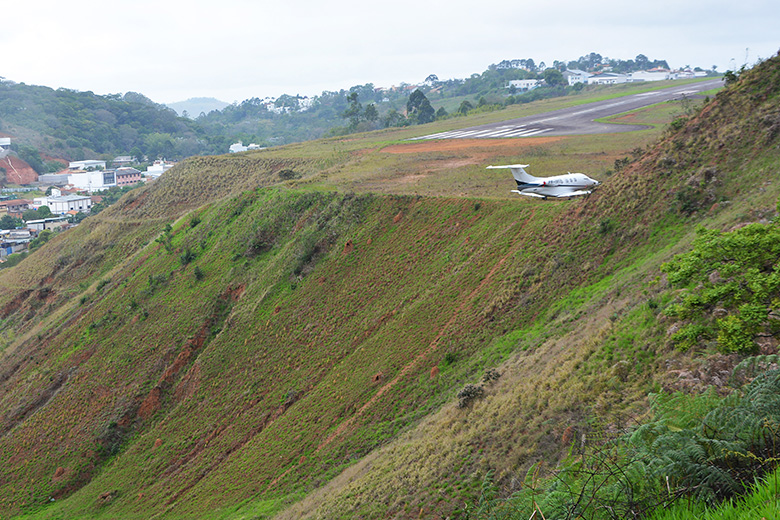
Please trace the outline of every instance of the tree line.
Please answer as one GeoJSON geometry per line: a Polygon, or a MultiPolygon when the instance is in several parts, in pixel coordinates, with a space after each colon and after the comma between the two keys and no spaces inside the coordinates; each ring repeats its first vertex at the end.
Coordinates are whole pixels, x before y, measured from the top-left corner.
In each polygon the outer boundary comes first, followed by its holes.
{"type": "Polygon", "coordinates": [[[52,159],[79,160],[90,158],[111,159],[117,155],[131,155],[140,159],[180,159],[188,156],[226,153],[231,143],[240,142],[271,146],[384,127],[427,123],[434,120],[466,114],[474,110],[491,110],[510,104],[571,93],[560,72],[566,69],[599,70],[609,67],[618,72],[668,66],[666,60],[651,60],[640,53],[634,60],[612,60],[595,52],[569,62],[555,61],[552,66],[530,59],[505,60],[467,78],[442,80],[432,73],[419,85],[402,84],[390,89],[381,89],[370,83],[336,91],[324,91],[303,106],[301,95],[284,95],[275,100],[271,111],[261,98],[252,98],[192,119],[178,116],[175,111],[138,93],[99,95],[88,92],[28,85],[0,79],[0,132],[26,138],[14,141],[14,151],[40,174],[57,170],[61,163],[52,159]],[[511,80],[544,79],[545,89],[521,94],[506,88],[511,80]],[[453,100],[460,100],[456,108],[453,100]]]}

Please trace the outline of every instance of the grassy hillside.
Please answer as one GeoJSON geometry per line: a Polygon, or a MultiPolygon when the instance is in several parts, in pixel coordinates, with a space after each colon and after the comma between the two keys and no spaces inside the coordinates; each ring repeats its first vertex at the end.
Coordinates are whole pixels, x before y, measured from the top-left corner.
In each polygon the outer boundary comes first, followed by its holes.
{"type": "Polygon", "coordinates": [[[777,166],[777,57],[756,68],[696,112],[669,104],[632,115],[647,122],[675,121],[670,128],[613,136],[419,143],[403,139],[451,124],[371,133],[225,157],[192,158],[75,229],[54,238],[18,265],[0,273],[0,459],[0,516],[46,518],[146,518],[457,517],[479,496],[484,476],[490,474],[506,493],[519,487],[527,468],[541,460],[553,466],[575,441],[590,446],[647,416],[647,393],[663,389],[697,391],[720,377],[740,360],[702,344],[684,353],[675,350],[668,333],[674,322],[661,312],[677,295],[659,268],[674,255],[689,249],[698,224],[725,229],[774,216],[778,190],[771,180],[777,166]],[[543,202],[508,197],[512,182],[504,172],[483,169],[488,163],[530,162],[539,175],[576,168],[605,182],[589,199],[543,202]],[[484,394],[461,407],[456,393],[482,381],[484,394]]]}

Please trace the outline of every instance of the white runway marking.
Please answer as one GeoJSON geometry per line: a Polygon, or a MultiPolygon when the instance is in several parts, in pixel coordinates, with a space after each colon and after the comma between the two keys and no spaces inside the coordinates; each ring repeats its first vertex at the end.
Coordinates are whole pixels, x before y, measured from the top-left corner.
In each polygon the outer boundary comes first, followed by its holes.
{"type": "Polygon", "coordinates": [[[483,130],[476,129],[472,130],[456,130],[427,135],[413,138],[409,140],[449,139],[480,138],[503,138],[526,137],[536,135],[550,131],[550,128],[527,127],[525,124],[520,126],[504,126],[491,129],[483,130]]]}

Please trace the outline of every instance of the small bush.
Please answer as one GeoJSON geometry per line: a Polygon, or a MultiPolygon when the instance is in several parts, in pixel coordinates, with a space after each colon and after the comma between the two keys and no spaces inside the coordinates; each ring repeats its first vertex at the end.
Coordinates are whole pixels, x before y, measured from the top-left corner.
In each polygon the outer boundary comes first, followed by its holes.
{"type": "Polygon", "coordinates": [[[483,383],[486,384],[491,383],[498,380],[502,375],[495,369],[491,368],[486,371],[483,377],[483,383]]]}
{"type": "Polygon", "coordinates": [[[184,252],[181,254],[179,258],[182,265],[186,265],[190,263],[196,258],[196,254],[189,248],[186,248],[184,252]]]}
{"type": "Polygon", "coordinates": [[[444,357],[443,360],[444,364],[447,366],[451,365],[457,361],[457,354],[454,352],[447,352],[444,357]]]}
{"type": "Polygon", "coordinates": [[[457,396],[459,400],[458,403],[458,408],[464,408],[470,405],[475,400],[484,397],[484,389],[481,385],[467,384],[458,392],[457,396]]]}

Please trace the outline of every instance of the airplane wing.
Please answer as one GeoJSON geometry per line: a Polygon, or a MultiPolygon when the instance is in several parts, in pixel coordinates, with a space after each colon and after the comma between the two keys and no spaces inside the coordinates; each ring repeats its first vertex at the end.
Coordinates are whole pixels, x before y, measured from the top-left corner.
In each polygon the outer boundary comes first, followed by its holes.
{"type": "Polygon", "coordinates": [[[546,196],[531,192],[525,191],[515,190],[511,190],[511,192],[518,193],[518,194],[530,197],[545,199],[547,197],[546,196]]]}
{"type": "Polygon", "coordinates": [[[529,167],[529,165],[525,164],[526,165],[521,164],[518,164],[514,165],[497,165],[495,166],[491,165],[485,168],[488,169],[516,169],[529,167]]]}
{"type": "Polygon", "coordinates": [[[587,190],[576,190],[578,191],[566,192],[555,195],[554,196],[558,198],[563,198],[584,195],[588,195],[592,193],[591,191],[587,190]]]}

